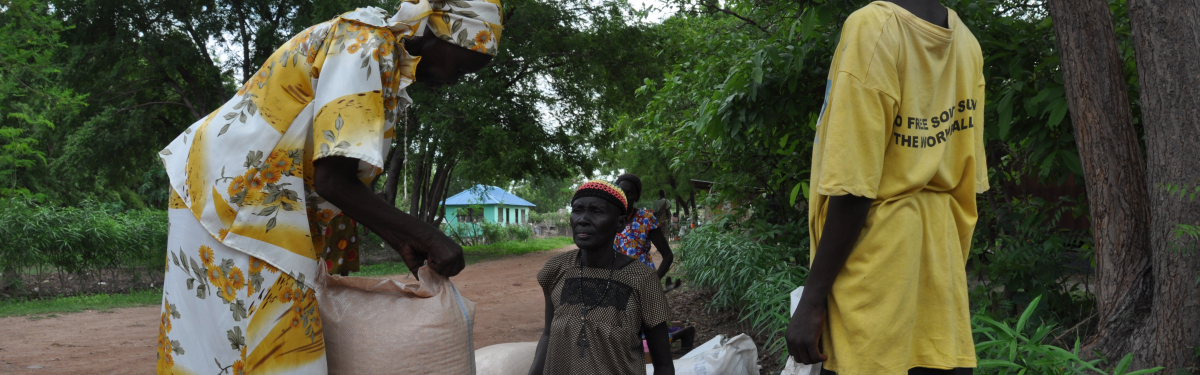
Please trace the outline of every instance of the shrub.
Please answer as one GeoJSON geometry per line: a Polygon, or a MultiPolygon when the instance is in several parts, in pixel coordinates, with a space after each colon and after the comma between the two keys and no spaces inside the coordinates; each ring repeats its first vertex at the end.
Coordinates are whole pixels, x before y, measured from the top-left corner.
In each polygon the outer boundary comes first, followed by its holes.
{"type": "Polygon", "coordinates": [[[486,244],[490,244],[502,242],[506,240],[508,235],[505,226],[495,223],[487,222],[479,223],[479,227],[486,244]]]}
{"type": "Polygon", "coordinates": [[[767,245],[755,242],[744,236],[727,232],[716,225],[707,225],[694,230],[683,239],[678,252],[679,268],[694,287],[715,287],[717,290],[709,306],[718,309],[736,308],[743,321],[764,332],[771,332],[764,350],[768,353],[779,353],[781,361],[786,358],[783,334],[790,320],[789,307],[790,292],[805,282],[809,270],[797,263],[794,256],[799,250],[785,246],[767,245]]]}
{"type": "Polygon", "coordinates": [[[559,227],[561,227],[569,225],[569,212],[559,212],[558,211],[545,213],[531,212],[528,220],[533,223],[543,223],[559,227]]]}
{"type": "Polygon", "coordinates": [[[62,281],[64,275],[81,275],[87,271],[114,271],[141,268],[160,269],[165,262],[168,220],[166,211],[150,210],[133,210],[121,212],[92,202],[85,202],[76,207],[56,207],[37,204],[29,200],[14,199],[0,202],[0,237],[6,239],[0,243],[0,270],[5,274],[0,289],[14,286],[9,284],[20,281],[19,275],[26,273],[57,273],[62,281]]]}
{"type": "Polygon", "coordinates": [[[1081,287],[1086,278],[1072,277],[1081,274],[1088,274],[1088,270],[1068,267],[1075,260],[1092,258],[1092,237],[1085,232],[1055,229],[1062,216],[1086,208],[1069,199],[1056,202],[1046,202],[1038,197],[1011,199],[985,211],[997,224],[993,227],[982,225],[977,226],[971,261],[972,277],[982,282],[972,290],[971,300],[980,308],[1003,317],[1013,316],[1020,312],[1019,306],[1025,306],[1036,297],[1042,296],[1042,308],[1051,312],[1053,320],[1065,324],[1081,320],[1094,302],[1094,297],[1081,287]]]}
{"type": "MultiPolygon", "coordinates": [[[[1096,367],[1105,360],[1101,359],[1086,361],[1079,357],[1079,341],[1076,340],[1073,350],[1069,351],[1065,349],[1043,343],[1054,330],[1054,325],[1039,324],[1035,329],[1031,324],[1031,318],[1042,297],[1038,296],[1029,304],[1016,322],[1015,327],[1003,322],[997,321],[984,315],[976,315],[972,321],[974,329],[978,362],[977,374],[1037,374],[1052,375],[1075,374],[1109,374],[1096,367]]],[[[1127,354],[1113,370],[1112,375],[1137,375],[1155,373],[1163,369],[1162,367],[1126,372],[1132,360],[1132,354],[1127,354]]]]}
{"type": "Polygon", "coordinates": [[[515,241],[526,241],[532,236],[532,232],[531,228],[523,225],[510,225],[506,227],[506,232],[508,240],[515,241]]]}
{"type": "Polygon", "coordinates": [[[445,227],[444,232],[461,246],[472,246],[482,244],[485,239],[480,225],[469,223],[458,223],[453,225],[443,224],[445,227]]]}

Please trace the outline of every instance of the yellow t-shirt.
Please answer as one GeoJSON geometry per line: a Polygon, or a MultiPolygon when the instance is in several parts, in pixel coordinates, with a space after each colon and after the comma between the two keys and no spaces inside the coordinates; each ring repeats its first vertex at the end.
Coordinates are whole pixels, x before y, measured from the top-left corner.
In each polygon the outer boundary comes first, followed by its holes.
{"type": "Polygon", "coordinates": [[[976,194],[989,189],[983,143],[984,86],[982,53],[977,41],[953,11],[949,11],[948,29],[933,25],[888,2],[876,1],[852,14],[845,22],[828,78],[825,106],[818,122],[812,162],[812,183],[816,188],[809,201],[813,256],[820,241],[829,197],[848,194],[874,199],[865,225],[846,264],[838,274],[828,301],[828,318],[821,350],[830,357],[824,367],[843,375],[905,374],[913,367],[937,368],[976,367],[976,358],[971,332],[965,265],[977,216],[976,194]]]}

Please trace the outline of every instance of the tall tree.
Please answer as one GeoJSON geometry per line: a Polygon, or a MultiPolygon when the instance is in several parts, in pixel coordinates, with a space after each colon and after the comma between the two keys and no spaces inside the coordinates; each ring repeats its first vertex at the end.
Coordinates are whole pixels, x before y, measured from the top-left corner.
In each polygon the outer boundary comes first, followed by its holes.
{"type": "Polygon", "coordinates": [[[1053,0],[1047,4],[1053,23],[1075,138],[1082,163],[1095,241],[1097,283],[1098,331],[1088,346],[1111,358],[1119,358],[1129,351],[1128,337],[1147,315],[1153,283],[1150,272],[1149,205],[1145,180],[1145,166],[1133,121],[1116,35],[1108,3],[1103,0],[1053,0]]]}
{"type": "Polygon", "coordinates": [[[1200,185],[1200,95],[1196,95],[1200,82],[1200,16],[1200,1],[1130,0],[1128,4],[1138,71],[1147,150],[1147,184],[1149,192],[1150,220],[1149,235],[1151,243],[1153,282],[1153,299],[1148,321],[1131,338],[1141,366],[1161,365],[1170,368],[1200,367],[1196,350],[1200,343],[1200,286],[1197,282],[1197,272],[1200,268],[1200,257],[1193,252],[1179,251],[1178,238],[1172,233],[1178,224],[1200,224],[1200,202],[1173,195],[1169,186],[1189,187],[1200,185]]]}
{"type": "MultiPolygon", "coordinates": [[[[416,84],[409,91],[414,98],[406,128],[397,130],[397,148],[390,160],[389,173],[408,173],[408,202],[401,202],[416,216],[436,225],[443,219],[441,204],[453,182],[462,180],[506,186],[508,182],[544,178],[559,179],[591,174],[598,167],[594,150],[610,147],[613,139],[607,129],[616,107],[630,105],[635,99],[626,95],[648,77],[660,72],[654,63],[653,43],[657,40],[649,26],[638,23],[625,2],[576,0],[565,1],[513,0],[504,2],[505,28],[497,57],[483,70],[466,78],[457,86],[433,89],[416,84]]],[[[394,195],[401,182],[389,175],[381,193],[394,195]]]]}

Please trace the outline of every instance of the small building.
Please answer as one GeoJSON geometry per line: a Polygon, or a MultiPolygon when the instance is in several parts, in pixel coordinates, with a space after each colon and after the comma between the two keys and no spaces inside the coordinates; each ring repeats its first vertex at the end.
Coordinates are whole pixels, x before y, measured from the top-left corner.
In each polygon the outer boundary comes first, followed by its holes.
{"type": "Polygon", "coordinates": [[[529,211],[535,205],[498,187],[483,185],[477,185],[452,196],[444,201],[445,211],[445,223],[449,226],[457,227],[463,224],[469,224],[473,227],[482,222],[496,223],[505,225],[514,224],[524,224],[529,222],[529,211]]]}

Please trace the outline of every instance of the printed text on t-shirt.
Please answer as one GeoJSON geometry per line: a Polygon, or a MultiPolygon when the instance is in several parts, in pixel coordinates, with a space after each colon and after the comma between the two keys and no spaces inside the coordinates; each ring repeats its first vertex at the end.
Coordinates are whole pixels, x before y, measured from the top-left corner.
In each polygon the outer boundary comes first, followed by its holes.
{"type": "Polygon", "coordinates": [[[915,148],[924,148],[933,147],[945,142],[956,132],[963,129],[974,128],[973,117],[969,116],[956,120],[956,113],[961,113],[965,111],[973,111],[978,103],[973,99],[966,99],[959,102],[955,105],[937,115],[928,118],[896,116],[893,122],[893,127],[918,130],[929,130],[931,125],[935,130],[943,125],[949,124],[946,128],[939,130],[932,135],[909,135],[894,131],[893,138],[893,143],[901,146],[915,148]]]}

